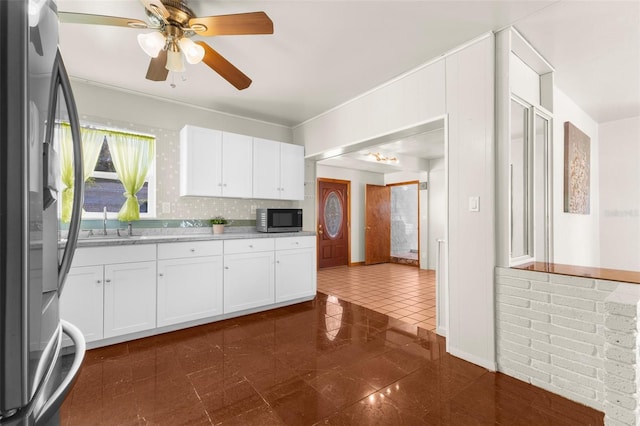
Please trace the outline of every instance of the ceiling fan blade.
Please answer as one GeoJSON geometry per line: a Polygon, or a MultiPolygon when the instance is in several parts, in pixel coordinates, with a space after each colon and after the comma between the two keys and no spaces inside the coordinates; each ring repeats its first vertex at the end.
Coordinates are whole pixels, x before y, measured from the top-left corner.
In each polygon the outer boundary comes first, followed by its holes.
{"type": "Polygon", "coordinates": [[[148,10],[166,23],[166,19],[171,15],[160,0],[140,0],[143,4],[147,10],[148,10]]]}
{"type": "Polygon", "coordinates": [[[145,22],[137,19],[100,15],[64,12],[59,12],[58,15],[61,22],[66,23],[73,23],[84,24],[101,25],[116,26],[136,28],[148,28],[148,24],[145,22]]]}
{"type": "Polygon", "coordinates": [[[245,13],[193,18],[189,20],[189,26],[198,34],[202,36],[225,35],[265,34],[273,34],[273,23],[265,12],[253,12],[249,13],[245,13]]]}
{"type": "Polygon", "coordinates": [[[239,90],[242,90],[250,86],[252,80],[243,73],[206,43],[198,40],[196,43],[205,49],[205,54],[203,60],[203,62],[219,74],[231,84],[239,90]]]}
{"type": "Polygon", "coordinates": [[[150,62],[146,76],[146,79],[154,81],[165,81],[168,75],[169,70],[165,67],[167,59],[167,50],[161,50],[156,58],[152,58],[150,62]]]}

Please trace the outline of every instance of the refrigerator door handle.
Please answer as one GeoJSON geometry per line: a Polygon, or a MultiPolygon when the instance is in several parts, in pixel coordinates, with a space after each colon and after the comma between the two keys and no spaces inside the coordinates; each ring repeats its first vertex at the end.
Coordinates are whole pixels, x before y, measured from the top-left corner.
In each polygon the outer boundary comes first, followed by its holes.
{"type": "Polygon", "coordinates": [[[66,278],[69,271],[76,247],[81,221],[81,210],[83,205],[84,195],[84,176],[82,146],[81,139],[79,118],[69,78],[59,50],[58,51],[56,57],[55,65],[58,83],[63,92],[70,123],[73,146],[74,168],[74,193],[73,204],[69,228],[67,241],[59,267],[58,284],[58,294],[61,295],[66,278]]]}
{"type": "Polygon", "coordinates": [[[34,423],[38,424],[41,422],[46,421],[59,409],[78,374],[83,361],[86,350],[86,345],[84,337],[81,331],[76,327],[65,320],[61,320],[62,332],[68,335],[73,341],[75,348],[75,353],[73,361],[69,371],[55,391],[51,395],[37,415],[34,423]]]}

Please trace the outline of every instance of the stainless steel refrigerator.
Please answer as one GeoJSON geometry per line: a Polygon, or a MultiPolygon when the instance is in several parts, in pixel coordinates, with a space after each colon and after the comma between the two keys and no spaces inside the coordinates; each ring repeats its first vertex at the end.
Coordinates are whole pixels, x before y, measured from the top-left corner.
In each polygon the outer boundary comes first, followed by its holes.
{"type": "Polygon", "coordinates": [[[84,339],[76,327],[61,320],[59,314],[59,301],[74,252],[79,228],[83,189],[82,158],[78,117],[69,81],[58,48],[58,22],[56,5],[53,0],[0,0],[0,425],[57,424],[59,408],[79,371],[85,348],[84,339]],[[65,245],[59,238],[59,168],[56,122],[70,122],[72,128],[75,178],[74,187],[73,213],[65,245]],[[63,365],[62,336],[65,332],[76,345],[70,365],[63,365]]]}

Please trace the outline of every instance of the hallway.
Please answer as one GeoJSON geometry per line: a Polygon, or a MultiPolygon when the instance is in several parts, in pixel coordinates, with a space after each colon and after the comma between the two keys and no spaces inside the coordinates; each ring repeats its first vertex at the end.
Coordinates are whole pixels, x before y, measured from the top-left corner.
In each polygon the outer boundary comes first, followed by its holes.
{"type": "Polygon", "coordinates": [[[430,331],[435,331],[436,325],[436,298],[435,270],[422,270],[416,267],[390,263],[375,265],[327,268],[318,270],[318,291],[359,305],[430,331]]]}

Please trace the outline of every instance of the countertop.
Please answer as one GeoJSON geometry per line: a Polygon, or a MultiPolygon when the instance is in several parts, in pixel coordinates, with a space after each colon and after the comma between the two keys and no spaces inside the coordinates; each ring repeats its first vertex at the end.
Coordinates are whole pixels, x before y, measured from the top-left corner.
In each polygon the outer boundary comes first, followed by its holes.
{"type": "MultiPolygon", "coordinates": [[[[83,230],[78,241],[77,247],[89,247],[142,244],[149,244],[194,241],[207,241],[240,239],[263,238],[277,238],[292,237],[315,236],[315,232],[309,231],[274,233],[265,233],[256,231],[254,227],[246,230],[247,226],[242,229],[233,230],[233,227],[221,234],[213,234],[210,228],[201,230],[203,232],[187,232],[181,233],[177,229],[170,233],[162,233],[163,230],[152,230],[146,229],[135,232],[133,236],[120,236],[116,235],[114,230],[107,230],[112,232],[105,236],[100,233],[94,231],[93,235],[87,236],[88,231],[83,230]]],[[[67,242],[62,239],[62,243],[67,242]]]]}

